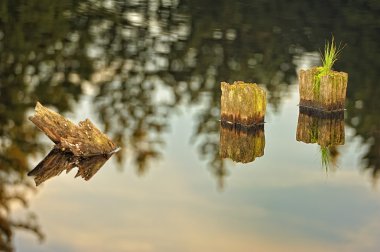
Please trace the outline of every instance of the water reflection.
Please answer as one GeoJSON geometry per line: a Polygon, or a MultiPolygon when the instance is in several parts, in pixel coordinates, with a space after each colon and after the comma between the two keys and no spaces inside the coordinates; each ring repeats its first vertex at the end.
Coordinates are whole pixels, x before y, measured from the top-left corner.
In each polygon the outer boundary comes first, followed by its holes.
{"type": "Polygon", "coordinates": [[[86,157],[82,157],[76,156],[70,152],[64,152],[57,148],[53,148],[47,156],[32,170],[28,174],[28,176],[35,176],[34,180],[37,186],[43,182],[51,178],[59,175],[66,170],[66,173],[70,172],[74,167],[78,167],[78,171],[75,177],[81,176],[83,179],[88,180],[92,178],[104,164],[112,155],[98,155],[86,157]]]}
{"type": "MultiPolygon", "coordinates": [[[[219,182],[228,174],[224,162],[219,157],[220,82],[239,80],[261,83],[268,91],[268,103],[274,111],[281,111],[282,102],[288,95],[289,87],[296,78],[296,65],[294,59],[308,52],[316,51],[333,32],[337,40],[342,41],[348,45],[336,67],[350,73],[350,81],[347,92],[347,123],[368,148],[367,154],[363,156],[363,166],[371,170],[375,180],[380,172],[380,117],[378,112],[380,91],[378,83],[380,63],[378,10],[374,1],[354,2],[339,4],[331,0],[322,4],[318,1],[301,4],[297,2],[284,4],[277,1],[234,1],[222,0],[217,5],[212,0],[150,1],[85,1],[29,0],[27,4],[19,1],[3,0],[0,6],[0,166],[0,191],[1,211],[2,232],[1,243],[4,248],[11,248],[13,227],[25,227],[39,234],[35,221],[27,215],[25,223],[12,221],[10,204],[15,198],[26,203],[26,194],[34,189],[25,177],[30,168],[28,160],[47,151],[32,124],[27,122],[26,116],[37,100],[48,106],[54,106],[61,114],[72,110],[84,94],[92,98],[90,105],[111,137],[127,152],[118,152],[119,162],[129,153],[133,160],[138,174],[143,174],[148,170],[151,162],[160,157],[162,148],[165,143],[163,134],[169,130],[168,121],[180,105],[187,107],[201,105],[195,124],[193,139],[198,148],[199,156],[208,160],[208,165],[219,182]],[[24,189],[15,195],[9,192],[16,186],[24,189]]],[[[336,149],[332,143],[329,147],[330,161],[336,156],[336,149]]]]}
{"type": "Polygon", "coordinates": [[[236,162],[246,163],[253,162],[255,158],[260,157],[264,155],[265,142],[264,125],[259,125],[255,127],[249,127],[249,128],[237,125],[227,123],[222,120],[220,127],[220,158],[229,158],[236,162]]]}
{"type": "Polygon", "coordinates": [[[323,167],[327,170],[331,165],[336,168],[337,158],[339,155],[337,148],[338,145],[344,145],[345,141],[345,134],[344,113],[343,111],[335,112],[326,112],[318,111],[300,106],[298,120],[296,136],[296,140],[306,143],[315,143],[320,146],[321,162],[323,167]]]}

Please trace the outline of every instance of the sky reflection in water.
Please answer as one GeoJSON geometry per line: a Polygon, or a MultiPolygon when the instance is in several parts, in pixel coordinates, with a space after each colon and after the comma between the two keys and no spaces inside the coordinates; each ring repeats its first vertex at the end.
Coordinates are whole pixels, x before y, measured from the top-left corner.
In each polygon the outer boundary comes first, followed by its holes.
{"type": "MultiPolygon", "coordinates": [[[[279,114],[270,109],[266,130],[266,154],[249,164],[227,163],[228,174],[222,191],[218,190],[214,179],[207,170],[207,160],[200,162],[196,149],[189,142],[195,110],[191,114],[185,113],[171,118],[171,133],[166,135],[167,145],[163,152],[164,158],[159,162],[143,177],[137,177],[130,165],[122,172],[115,170],[112,158],[90,183],[72,179],[73,175],[58,177],[46,183],[32,202],[32,208],[42,216],[41,223],[48,232],[49,238],[42,247],[43,251],[59,250],[100,251],[106,250],[125,251],[208,251],[212,250],[227,251],[251,251],[255,249],[270,251],[373,251],[380,245],[377,238],[379,234],[378,213],[380,206],[377,190],[373,190],[366,176],[358,172],[357,165],[360,161],[359,142],[352,135],[352,130],[347,128],[347,144],[338,148],[340,153],[337,170],[326,173],[320,163],[318,146],[295,141],[298,114],[297,99],[297,90],[293,89],[291,98],[286,99],[282,110],[279,114]],[[56,216],[69,216],[64,218],[56,216]]],[[[26,250],[33,239],[22,237],[19,241],[20,247],[26,250]]],[[[40,251],[41,247],[37,246],[35,251],[40,251]]],[[[182,106],[182,112],[187,110],[182,106]]]]}

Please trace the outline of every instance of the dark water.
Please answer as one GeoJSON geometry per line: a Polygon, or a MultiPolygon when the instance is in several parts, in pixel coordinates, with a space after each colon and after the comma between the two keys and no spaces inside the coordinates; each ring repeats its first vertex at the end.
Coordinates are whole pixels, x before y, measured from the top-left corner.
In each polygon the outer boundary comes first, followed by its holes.
{"type": "Polygon", "coordinates": [[[377,185],[380,166],[380,73],[380,1],[219,1],[201,0],[102,1],[0,0],[0,250],[21,251],[380,251],[380,193],[377,185]],[[53,178],[36,187],[32,178],[25,176],[48,152],[53,144],[28,120],[37,101],[77,122],[88,117],[122,147],[88,183],[74,176],[74,171],[53,178]],[[324,149],[315,144],[306,144],[295,139],[299,123],[297,70],[320,64],[318,52],[332,35],[346,45],[334,68],[349,73],[345,118],[335,122],[336,127],[322,131],[321,136],[327,136],[337,128],[344,134],[345,144],[324,149]],[[220,138],[220,82],[235,80],[258,83],[267,90],[268,108],[263,132],[251,135],[242,133],[235,142],[249,147],[253,136],[266,143],[263,152],[252,162],[242,164],[219,158],[220,138]]]}

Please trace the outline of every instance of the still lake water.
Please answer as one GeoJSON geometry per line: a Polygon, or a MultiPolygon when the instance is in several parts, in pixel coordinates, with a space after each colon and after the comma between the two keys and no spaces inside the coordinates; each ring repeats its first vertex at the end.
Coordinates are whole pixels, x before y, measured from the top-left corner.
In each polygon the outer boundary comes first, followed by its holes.
{"type": "Polygon", "coordinates": [[[380,189],[378,185],[378,172],[380,168],[380,73],[380,5],[378,1],[347,2],[341,1],[308,1],[304,3],[273,1],[213,1],[209,0],[165,1],[20,1],[2,0],[0,8],[0,250],[9,251],[327,251],[380,251],[380,189]],[[307,144],[295,139],[300,116],[297,74],[298,70],[320,64],[318,52],[332,35],[346,45],[334,68],[349,73],[346,108],[340,130],[345,136],[345,144],[330,148],[330,163],[326,168],[321,161],[321,148],[316,144],[307,144]],[[74,177],[76,171],[61,174],[36,187],[32,178],[25,176],[48,152],[53,145],[28,119],[38,101],[76,122],[89,118],[122,148],[88,181],[74,177]],[[264,155],[246,164],[219,158],[221,132],[220,125],[220,82],[235,80],[258,83],[267,90],[268,106],[264,128],[265,142],[264,155]]]}

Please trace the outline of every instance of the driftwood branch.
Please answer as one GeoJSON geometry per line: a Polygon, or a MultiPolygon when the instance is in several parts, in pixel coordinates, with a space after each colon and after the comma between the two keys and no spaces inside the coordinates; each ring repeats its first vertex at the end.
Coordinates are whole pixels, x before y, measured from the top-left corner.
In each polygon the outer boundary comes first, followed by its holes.
{"type": "Polygon", "coordinates": [[[75,167],[79,168],[77,175],[82,177],[86,180],[90,179],[119,148],[89,120],[81,121],[77,126],[73,123],[59,114],[37,103],[35,110],[35,115],[28,118],[56,144],[50,152],[33,170],[28,173],[29,176],[35,176],[36,186],[50,178],[57,176],[64,170],[68,172],[75,167]]]}
{"type": "Polygon", "coordinates": [[[56,147],[62,150],[71,152],[76,156],[82,156],[82,157],[99,155],[112,153],[117,150],[117,146],[104,134],[93,125],[91,121],[87,119],[84,121],[80,122],[78,126],[73,123],[59,114],[43,106],[38,102],[35,109],[35,115],[28,118],[56,144],[56,147]]]}

